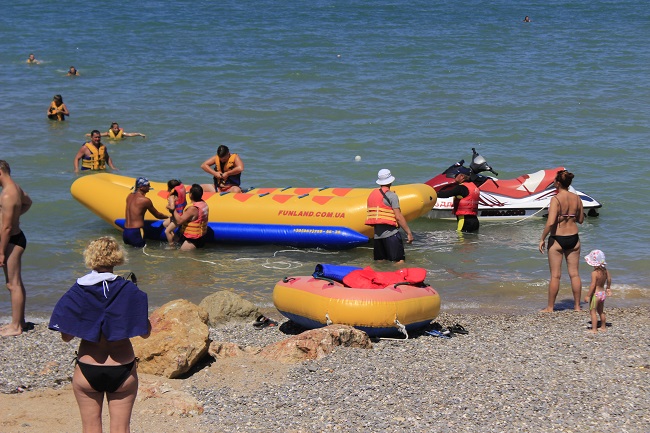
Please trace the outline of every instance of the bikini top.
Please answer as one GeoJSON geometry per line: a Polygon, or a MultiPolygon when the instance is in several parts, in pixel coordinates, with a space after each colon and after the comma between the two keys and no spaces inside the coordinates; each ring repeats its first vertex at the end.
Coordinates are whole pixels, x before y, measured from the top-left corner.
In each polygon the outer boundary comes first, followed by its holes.
{"type": "MultiPolygon", "coordinates": [[[[560,214],[559,213],[558,218],[562,217],[567,218],[574,218],[577,216],[574,214],[560,214]]],[[[559,204],[561,208],[561,204],[559,200],[556,196],[552,197],[555,198],[558,202],[558,206],[559,204]]]]}

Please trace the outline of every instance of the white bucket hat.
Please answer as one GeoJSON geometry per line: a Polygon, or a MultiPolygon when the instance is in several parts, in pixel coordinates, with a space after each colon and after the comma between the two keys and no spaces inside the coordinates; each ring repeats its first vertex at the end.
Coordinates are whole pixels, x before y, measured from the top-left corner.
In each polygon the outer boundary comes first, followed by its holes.
{"type": "Polygon", "coordinates": [[[391,174],[390,170],[386,169],[381,169],[378,173],[378,178],[376,181],[377,184],[382,186],[391,184],[395,181],[395,177],[391,174]]]}
{"type": "Polygon", "coordinates": [[[597,267],[599,266],[606,265],[606,263],[605,254],[600,250],[592,250],[588,255],[584,257],[585,261],[591,266],[597,267]]]}

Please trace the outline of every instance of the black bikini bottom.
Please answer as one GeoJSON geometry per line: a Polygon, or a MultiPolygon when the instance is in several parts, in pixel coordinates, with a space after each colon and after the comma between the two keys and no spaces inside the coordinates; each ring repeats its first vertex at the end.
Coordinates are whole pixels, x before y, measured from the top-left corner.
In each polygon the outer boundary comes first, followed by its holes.
{"type": "Polygon", "coordinates": [[[553,235],[549,236],[549,244],[549,249],[555,240],[564,251],[568,250],[572,250],[576,246],[579,241],[579,237],[578,233],[573,235],[563,236],[553,235]]]}
{"type": "Polygon", "coordinates": [[[81,372],[93,389],[99,392],[106,392],[111,393],[116,391],[126,380],[130,375],[136,361],[134,360],[126,365],[97,365],[89,364],[77,361],[77,364],[80,368],[81,372]]]}

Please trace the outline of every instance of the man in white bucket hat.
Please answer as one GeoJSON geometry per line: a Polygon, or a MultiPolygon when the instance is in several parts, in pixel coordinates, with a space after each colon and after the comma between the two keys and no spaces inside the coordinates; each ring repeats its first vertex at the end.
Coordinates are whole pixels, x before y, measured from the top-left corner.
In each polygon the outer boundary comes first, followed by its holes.
{"type": "Polygon", "coordinates": [[[376,183],[380,186],[370,194],[367,201],[367,217],[364,224],[374,226],[374,260],[388,260],[399,263],[404,263],[405,255],[402,237],[399,228],[403,228],[407,235],[407,243],[413,243],[413,235],[400,209],[399,198],[390,188],[395,178],[388,169],[380,169],[376,183]]]}

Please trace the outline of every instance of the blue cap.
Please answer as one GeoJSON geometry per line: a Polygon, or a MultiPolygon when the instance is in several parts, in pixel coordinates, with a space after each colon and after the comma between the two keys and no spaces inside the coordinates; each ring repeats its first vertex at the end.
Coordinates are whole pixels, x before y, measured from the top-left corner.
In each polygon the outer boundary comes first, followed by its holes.
{"type": "Polygon", "coordinates": [[[469,168],[462,166],[461,166],[457,168],[454,174],[455,175],[462,174],[468,176],[472,175],[471,174],[471,172],[469,168]]]}
{"type": "Polygon", "coordinates": [[[141,187],[146,186],[150,186],[150,183],[148,179],[144,177],[138,177],[135,184],[135,189],[139,189],[141,187]]]}

